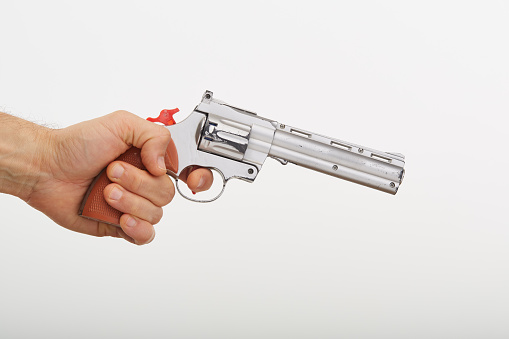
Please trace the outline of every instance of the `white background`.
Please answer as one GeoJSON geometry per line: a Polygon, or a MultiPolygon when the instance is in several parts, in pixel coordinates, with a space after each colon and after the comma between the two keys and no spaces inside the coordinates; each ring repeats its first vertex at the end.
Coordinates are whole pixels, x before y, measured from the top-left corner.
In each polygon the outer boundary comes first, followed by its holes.
{"type": "Polygon", "coordinates": [[[509,338],[509,234],[507,217],[508,163],[507,115],[509,111],[509,3],[504,1],[368,1],[203,1],[32,2],[0,0],[0,106],[5,111],[58,129],[123,108],[144,117],[157,116],[160,109],[179,107],[178,121],[183,120],[200,100],[205,89],[213,90],[217,98],[283,123],[377,149],[403,153],[407,160],[405,181],[396,197],[291,165],[284,167],[269,158],[255,183],[230,182],[222,199],[212,204],[195,204],[178,197],[166,209],[154,243],[139,248],[119,239],[90,237],[67,231],[12,196],[0,195],[0,338],[509,338]]]}

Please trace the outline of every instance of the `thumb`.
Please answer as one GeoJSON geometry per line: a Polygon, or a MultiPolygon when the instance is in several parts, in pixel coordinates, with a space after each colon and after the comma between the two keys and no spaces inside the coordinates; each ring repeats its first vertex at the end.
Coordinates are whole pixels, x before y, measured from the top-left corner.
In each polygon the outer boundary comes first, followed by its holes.
{"type": "Polygon", "coordinates": [[[171,153],[166,151],[171,140],[171,135],[168,129],[162,126],[145,120],[133,114],[123,111],[119,111],[122,116],[118,121],[122,121],[124,124],[121,137],[125,143],[141,149],[141,158],[144,165],[151,174],[155,176],[160,176],[166,174],[166,160],[169,156],[170,165],[178,159],[171,159],[171,153]]]}

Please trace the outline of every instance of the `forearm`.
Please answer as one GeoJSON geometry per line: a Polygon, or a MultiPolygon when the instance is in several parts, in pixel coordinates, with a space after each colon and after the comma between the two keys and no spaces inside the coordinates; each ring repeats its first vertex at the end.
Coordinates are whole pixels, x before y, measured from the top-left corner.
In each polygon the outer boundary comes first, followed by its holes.
{"type": "Polygon", "coordinates": [[[42,169],[42,165],[46,156],[46,151],[49,151],[50,137],[50,129],[35,124],[13,116],[0,112],[0,193],[4,193],[16,196],[26,201],[28,200],[33,189],[37,182],[45,175],[42,169]]]}

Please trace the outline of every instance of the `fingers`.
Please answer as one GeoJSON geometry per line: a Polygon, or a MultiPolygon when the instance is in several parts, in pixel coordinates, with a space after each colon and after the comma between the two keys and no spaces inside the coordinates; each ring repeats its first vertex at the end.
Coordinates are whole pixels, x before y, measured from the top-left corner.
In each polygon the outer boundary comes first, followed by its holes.
{"type": "Polygon", "coordinates": [[[145,198],[128,191],[118,184],[110,184],[105,188],[104,193],[105,198],[108,204],[119,211],[133,215],[148,222],[153,225],[158,223],[161,219],[163,214],[162,208],[155,205],[152,202],[145,198]]]}
{"type": "Polygon", "coordinates": [[[104,191],[106,200],[112,207],[124,213],[120,218],[120,226],[123,232],[119,232],[118,235],[130,242],[140,245],[146,244],[152,241],[155,236],[155,231],[153,225],[159,222],[163,213],[162,208],[154,205],[148,200],[142,197],[136,195],[128,191],[116,184],[109,184],[104,191]],[[122,234],[125,233],[125,238],[122,234]]]}
{"type": "Polygon", "coordinates": [[[112,225],[101,223],[97,224],[97,231],[92,234],[98,236],[110,236],[124,239],[129,242],[139,245],[149,244],[155,237],[155,231],[153,225],[143,220],[141,220],[128,214],[123,214],[120,219],[120,224],[121,228],[112,225]]]}
{"type": "Polygon", "coordinates": [[[162,219],[163,212],[161,207],[169,203],[174,198],[175,190],[172,180],[167,176],[154,176],[127,163],[119,161],[115,161],[108,166],[106,172],[109,178],[113,183],[107,186],[104,191],[104,196],[108,204],[114,208],[124,213],[120,219],[120,225],[122,229],[118,235],[129,241],[139,245],[146,244],[153,240],[155,233],[153,225],[158,223],[162,219]]]}
{"type": "Polygon", "coordinates": [[[154,227],[149,223],[127,214],[123,214],[120,219],[120,228],[106,223],[95,223],[91,220],[83,219],[79,219],[79,224],[77,230],[82,233],[88,234],[101,237],[109,236],[111,237],[122,238],[131,243],[139,245],[148,244],[154,239],[155,235],[154,227]]]}
{"type": "Polygon", "coordinates": [[[188,187],[194,192],[200,192],[208,190],[212,186],[213,182],[213,175],[210,169],[204,168],[195,168],[192,165],[181,174],[180,179],[187,183],[188,187]]]}
{"type": "MultiPolygon", "coordinates": [[[[121,228],[108,224],[102,223],[98,223],[96,226],[96,230],[92,234],[100,237],[107,236],[122,238],[131,243],[136,243],[134,239],[126,234],[121,228]]],[[[93,222],[90,220],[86,220],[86,222],[93,222]]],[[[88,232],[82,232],[84,233],[91,234],[88,232]]]]}
{"type": "Polygon", "coordinates": [[[152,175],[146,171],[137,168],[127,163],[119,161],[115,161],[107,167],[107,174],[110,180],[122,186],[127,190],[136,194],[149,200],[155,205],[159,207],[165,206],[171,202],[175,194],[175,190],[172,180],[166,175],[157,177],[152,175]]]}

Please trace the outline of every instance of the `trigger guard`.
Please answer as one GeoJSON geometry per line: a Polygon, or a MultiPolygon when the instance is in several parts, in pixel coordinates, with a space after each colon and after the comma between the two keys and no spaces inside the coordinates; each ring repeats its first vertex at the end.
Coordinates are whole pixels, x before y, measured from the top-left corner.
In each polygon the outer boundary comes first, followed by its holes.
{"type": "Polygon", "coordinates": [[[222,189],[218,195],[212,199],[206,200],[201,200],[192,198],[186,195],[180,190],[179,183],[180,181],[182,181],[177,178],[175,178],[176,186],[178,193],[184,198],[188,200],[193,202],[204,203],[212,202],[216,200],[220,197],[221,197],[225,189],[226,184],[226,180],[223,173],[219,170],[215,168],[209,168],[207,169],[213,170],[219,173],[223,181],[222,189]]]}

